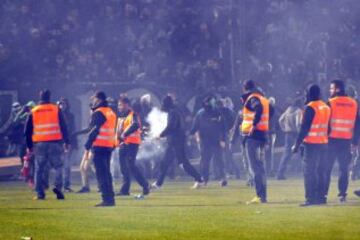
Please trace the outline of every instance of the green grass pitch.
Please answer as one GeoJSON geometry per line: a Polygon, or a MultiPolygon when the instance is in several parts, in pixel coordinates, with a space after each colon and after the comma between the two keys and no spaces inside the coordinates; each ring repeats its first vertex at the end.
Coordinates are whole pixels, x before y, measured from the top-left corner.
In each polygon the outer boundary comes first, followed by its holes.
{"type": "MultiPolygon", "coordinates": [[[[191,182],[166,182],[163,188],[159,191],[154,192],[144,200],[136,200],[132,197],[116,198],[116,208],[98,208],[92,207],[100,201],[100,195],[94,191],[89,194],[80,195],[73,193],[66,194],[66,201],[58,201],[51,192],[47,192],[47,201],[36,201],[32,200],[33,193],[21,182],[0,182],[0,239],[19,239],[26,236],[35,240],[42,239],[181,239],[191,240],[200,239],[263,239],[319,239],[360,239],[360,199],[353,195],[353,190],[360,187],[360,182],[350,183],[348,202],[344,204],[338,203],[336,195],[336,182],[333,181],[328,205],[303,208],[298,206],[303,200],[303,184],[302,179],[292,179],[280,182],[272,180],[268,182],[268,204],[247,206],[245,202],[254,196],[254,190],[246,187],[244,181],[230,181],[229,187],[221,188],[213,181],[209,187],[197,190],[190,190],[191,182]]],[[[133,183],[133,193],[139,192],[138,186],[133,183]]],[[[116,189],[120,189],[117,183],[116,189]]],[[[75,190],[80,187],[74,186],[75,190]]]]}

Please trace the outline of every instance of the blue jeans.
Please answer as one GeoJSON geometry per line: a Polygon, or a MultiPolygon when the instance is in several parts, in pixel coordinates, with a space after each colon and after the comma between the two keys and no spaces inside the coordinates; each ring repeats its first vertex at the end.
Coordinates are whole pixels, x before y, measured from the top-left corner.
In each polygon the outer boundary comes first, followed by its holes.
{"type": "Polygon", "coordinates": [[[255,187],[257,196],[263,200],[267,200],[266,174],[264,165],[265,161],[265,142],[256,140],[249,137],[246,141],[245,146],[247,158],[249,161],[251,170],[253,174],[254,178],[255,187]]]}
{"type": "Polygon", "coordinates": [[[48,182],[48,172],[50,168],[54,168],[56,173],[55,177],[55,181],[54,186],[61,192],[63,183],[62,170],[63,164],[62,157],[63,151],[62,144],[58,142],[40,142],[35,144],[35,190],[37,193],[38,197],[45,197],[45,189],[48,182]]]}
{"type": "Polygon", "coordinates": [[[285,137],[284,152],[282,156],[278,171],[277,176],[279,177],[283,177],[285,173],[288,163],[291,159],[292,155],[291,148],[295,143],[297,135],[296,133],[287,132],[286,134],[285,132],[285,137]]]}
{"type": "Polygon", "coordinates": [[[64,161],[64,187],[66,188],[70,188],[71,186],[71,169],[73,160],[72,157],[74,152],[71,149],[70,151],[66,153],[63,155],[64,161]]]}

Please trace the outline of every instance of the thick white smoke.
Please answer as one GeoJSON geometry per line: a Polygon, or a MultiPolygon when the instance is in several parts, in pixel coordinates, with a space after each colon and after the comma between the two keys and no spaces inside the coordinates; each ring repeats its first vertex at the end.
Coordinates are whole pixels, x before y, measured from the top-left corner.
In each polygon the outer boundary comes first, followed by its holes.
{"type": "Polygon", "coordinates": [[[165,128],[167,124],[167,113],[164,112],[160,110],[156,107],[154,107],[148,115],[146,120],[150,125],[150,131],[148,136],[151,138],[153,138],[159,136],[160,134],[165,128]]]}
{"type": "Polygon", "coordinates": [[[150,130],[141,145],[137,156],[137,160],[143,161],[152,160],[160,160],[164,152],[164,145],[166,144],[163,140],[159,140],[153,139],[161,134],[161,133],[165,128],[167,124],[167,113],[163,112],[157,108],[155,106],[148,115],[146,119],[150,126],[150,130]]]}

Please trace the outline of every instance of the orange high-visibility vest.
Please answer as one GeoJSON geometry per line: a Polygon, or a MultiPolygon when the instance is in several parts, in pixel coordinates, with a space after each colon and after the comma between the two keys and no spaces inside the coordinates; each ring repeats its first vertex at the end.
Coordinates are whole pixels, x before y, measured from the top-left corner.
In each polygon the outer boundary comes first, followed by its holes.
{"type": "Polygon", "coordinates": [[[251,130],[253,126],[253,122],[255,117],[255,113],[254,111],[250,111],[246,106],[248,101],[253,97],[257,97],[260,101],[263,108],[263,112],[262,113],[260,122],[256,125],[255,129],[257,130],[266,132],[269,131],[269,101],[265,97],[260,94],[256,93],[252,93],[247,99],[244,105],[243,112],[243,119],[241,127],[241,131],[244,135],[248,134],[251,130]]]}
{"type": "Polygon", "coordinates": [[[98,135],[93,143],[93,146],[98,147],[107,147],[111,148],[115,147],[115,142],[116,116],[115,114],[110,107],[101,107],[97,109],[94,111],[99,111],[105,116],[106,120],[104,124],[101,127],[98,135]]]}
{"type": "MultiPolygon", "coordinates": [[[[125,144],[140,144],[141,142],[141,132],[140,128],[125,138],[124,141],[125,144]]],[[[127,116],[123,122],[121,129],[122,134],[123,133],[127,131],[130,127],[133,121],[134,113],[132,110],[127,116]]],[[[139,118],[138,121],[140,122],[139,118]]]]}
{"type": "Polygon", "coordinates": [[[120,136],[122,132],[121,131],[123,124],[123,123],[125,119],[124,117],[119,117],[117,120],[116,133],[117,133],[115,137],[115,146],[118,147],[120,146],[121,142],[118,137],[119,136],[120,136]]]}
{"type": "Polygon", "coordinates": [[[48,103],[50,104],[42,104],[35,107],[31,110],[32,114],[33,128],[33,133],[32,138],[33,142],[40,142],[57,141],[63,139],[60,127],[59,118],[59,109],[57,105],[48,103]]]}
{"type": "Polygon", "coordinates": [[[330,128],[331,126],[330,133],[330,137],[340,139],[351,139],[353,135],[358,106],[357,102],[353,99],[349,97],[345,96],[340,96],[329,99],[331,109],[330,128]]]}
{"type": "Polygon", "coordinates": [[[320,100],[316,101],[312,101],[306,105],[310,107],[315,111],[315,114],[308,134],[305,138],[304,141],[305,143],[318,144],[327,144],[328,142],[328,128],[330,117],[331,112],[330,108],[327,104],[320,100]]]}

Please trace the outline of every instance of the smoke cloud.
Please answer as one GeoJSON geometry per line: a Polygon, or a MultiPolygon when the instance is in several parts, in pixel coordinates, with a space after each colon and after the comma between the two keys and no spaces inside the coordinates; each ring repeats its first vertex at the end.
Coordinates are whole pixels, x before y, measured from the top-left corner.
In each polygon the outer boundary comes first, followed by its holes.
{"type": "Polygon", "coordinates": [[[154,138],[160,135],[165,128],[167,124],[167,113],[164,112],[155,107],[154,107],[148,115],[146,119],[150,126],[150,130],[142,143],[137,156],[137,160],[141,161],[154,160],[160,160],[164,152],[166,142],[163,139],[155,141],[154,142],[154,138]]]}

